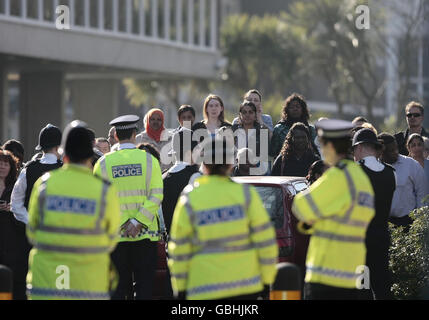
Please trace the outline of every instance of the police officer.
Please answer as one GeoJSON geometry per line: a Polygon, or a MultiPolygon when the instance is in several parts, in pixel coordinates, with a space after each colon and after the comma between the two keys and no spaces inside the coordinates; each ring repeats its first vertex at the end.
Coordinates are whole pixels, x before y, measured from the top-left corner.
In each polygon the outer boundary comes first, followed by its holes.
{"type": "Polygon", "coordinates": [[[370,129],[365,128],[356,132],[353,138],[353,150],[355,161],[358,161],[364,171],[368,176],[371,182],[375,195],[375,215],[369,225],[367,230],[366,241],[367,252],[366,263],[370,271],[370,290],[362,290],[362,298],[369,299],[385,300],[393,298],[390,292],[391,282],[391,276],[389,270],[389,264],[388,253],[390,245],[390,238],[388,228],[388,222],[393,196],[396,186],[396,182],[394,168],[387,164],[378,161],[376,157],[381,150],[382,146],[375,133],[370,129]]]}
{"type": "Polygon", "coordinates": [[[350,300],[359,298],[359,293],[361,272],[364,268],[366,255],[365,238],[367,227],[374,215],[374,195],[370,180],[359,165],[351,160],[346,159],[351,147],[350,131],[353,127],[351,122],[333,119],[316,122],[317,132],[321,142],[322,152],[326,163],[331,166],[308,190],[299,194],[294,198],[292,210],[296,217],[302,222],[311,227],[310,231],[312,235],[307,253],[304,295],[305,299],[343,299],[350,300]]]}
{"type": "Polygon", "coordinates": [[[171,231],[171,240],[168,247],[170,257],[168,261],[172,277],[172,286],[176,296],[189,299],[254,299],[275,280],[278,251],[274,230],[269,217],[255,188],[248,185],[243,185],[232,182],[228,176],[232,169],[233,157],[233,147],[226,148],[222,140],[216,139],[205,144],[203,162],[204,176],[197,178],[193,184],[187,186],[179,200],[174,212],[171,231]],[[215,160],[219,159],[220,163],[216,165],[215,160]]]}
{"type": "Polygon", "coordinates": [[[108,153],[98,160],[94,168],[94,173],[110,181],[117,187],[120,201],[120,209],[121,239],[116,249],[111,255],[119,274],[119,283],[112,299],[134,299],[132,287],[134,279],[135,285],[135,299],[151,299],[157,261],[157,243],[160,238],[158,211],[163,198],[163,184],[159,161],[149,153],[136,148],[135,139],[138,128],[137,123],[140,117],[132,115],[125,115],[113,120],[109,123],[117,129],[115,135],[119,142],[118,151],[108,153]]]}
{"type": "Polygon", "coordinates": [[[91,171],[92,147],[85,123],[75,120],[67,126],[63,135],[62,146],[65,165],[60,169],[46,173],[35,183],[29,205],[29,220],[27,228],[27,235],[33,246],[30,256],[30,271],[27,279],[31,287],[31,299],[108,299],[110,283],[110,260],[109,253],[116,245],[119,226],[119,202],[116,189],[108,182],[94,176],[91,171]]]}
{"type": "Polygon", "coordinates": [[[35,149],[42,152],[42,158],[32,160],[27,163],[20,173],[18,179],[13,188],[11,199],[11,209],[16,219],[16,239],[15,243],[16,247],[15,253],[16,257],[16,266],[14,269],[14,277],[16,281],[14,285],[14,299],[26,299],[26,277],[28,270],[28,256],[31,249],[26,236],[25,226],[28,222],[28,206],[32,189],[35,182],[45,173],[52,170],[60,168],[62,165],[58,151],[61,143],[62,134],[59,128],[51,124],[47,124],[40,132],[39,137],[39,142],[35,149]]]}

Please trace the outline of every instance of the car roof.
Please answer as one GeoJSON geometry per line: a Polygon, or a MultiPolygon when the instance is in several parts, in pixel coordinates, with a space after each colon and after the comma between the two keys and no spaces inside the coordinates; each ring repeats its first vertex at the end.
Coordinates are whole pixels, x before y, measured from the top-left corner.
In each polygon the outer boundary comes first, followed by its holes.
{"type": "Polygon", "coordinates": [[[291,184],[295,182],[303,181],[307,181],[304,177],[284,176],[244,176],[242,177],[232,177],[233,181],[238,183],[255,184],[274,184],[278,185],[291,184]]]}

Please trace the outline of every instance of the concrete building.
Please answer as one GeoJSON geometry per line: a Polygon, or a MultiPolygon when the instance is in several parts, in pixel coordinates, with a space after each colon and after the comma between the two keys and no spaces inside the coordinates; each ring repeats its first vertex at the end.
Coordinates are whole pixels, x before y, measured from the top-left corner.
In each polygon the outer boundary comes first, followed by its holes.
{"type": "Polygon", "coordinates": [[[39,131],[48,121],[63,128],[70,120],[78,118],[85,120],[100,135],[105,135],[108,129],[107,123],[121,112],[120,107],[123,96],[121,82],[124,77],[155,79],[170,77],[211,79],[217,76],[217,63],[220,58],[218,48],[219,0],[54,0],[50,1],[34,0],[0,0],[0,109],[1,141],[11,138],[21,139],[27,151],[26,158],[30,157],[36,145],[39,131]]]}

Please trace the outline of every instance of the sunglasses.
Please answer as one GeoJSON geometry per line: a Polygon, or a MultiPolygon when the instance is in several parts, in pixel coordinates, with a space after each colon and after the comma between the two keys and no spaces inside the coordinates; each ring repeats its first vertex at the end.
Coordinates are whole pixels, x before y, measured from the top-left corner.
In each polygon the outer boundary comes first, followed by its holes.
{"type": "Polygon", "coordinates": [[[421,116],[421,114],[419,113],[409,113],[405,115],[407,116],[405,117],[410,118],[412,117],[417,118],[421,116]]]}

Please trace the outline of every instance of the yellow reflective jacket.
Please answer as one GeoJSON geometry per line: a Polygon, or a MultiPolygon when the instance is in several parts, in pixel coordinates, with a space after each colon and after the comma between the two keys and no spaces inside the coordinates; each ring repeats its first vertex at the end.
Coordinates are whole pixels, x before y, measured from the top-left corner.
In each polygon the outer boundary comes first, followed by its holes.
{"type": "Polygon", "coordinates": [[[170,257],[168,261],[172,277],[172,286],[175,291],[187,291],[187,299],[218,299],[247,294],[255,293],[263,289],[263,284],[271,284],[275,279],[278,249],[272,224],[259,196],[253,186],[234,183],[227,177],[213,175],[201,177],[195,180],[194,184],[186,187],[178,202],[173,217],[171,232],[171,240],[168,245],[170,257]]]}
{"type": "Polygon", "coordinates": [[[160,236],[159,230],[158,211],[163,199],[163,181],[159,163],[157,159],[145,151],[135,148],[130,149],[123,149],[109,153],[99,159],[94,167],[94,174],[95,174],[111,182],[117,189],[120,202],[120,209],[121,215],[120,222],[121,226],[129,220],[134,218],[144,226],[141,233],[135,238],[121,236],[120,241],[138,241],[144,239],[149,239],[153,241],[159,240],[160,236]]]}
{"type": "Polygon", "coordinates": [[[110,253],[117,244],[119,225],[119,202],[116,189],[109,183],[93,176],[90,169],[82,166],[67,164],[61,168],[47,173],[37,180],[33,188],[29,204],[29,222],[27,226],[27,234],[29,241],[34,245],[30,255],[29,270],[27,281],[31,286],[30,297],[34,299],[109,299],[110,265],[110,253]]]}
{"type": "Polygon", "coordinates": [[[329,169],[307,190],[299,194],[294,198],[292,210],[295,215],[300,221],[314,223],[306,260],[306,282],[318,283],[343,288],[356,288],[356,282],[359,276],[359,266],[364,266],[366,254],[365,237],[367,226],[375,214],[374,205],[374,193],[369,179],[359,165],[349,160],[342,160],[336,166],[329,169]]]}

